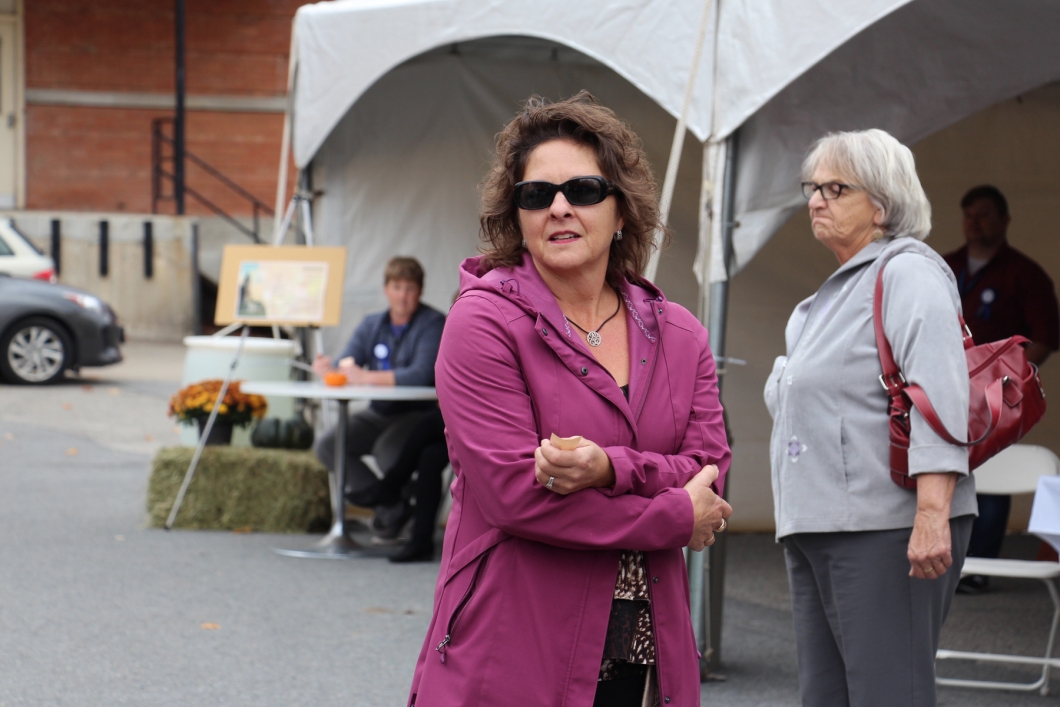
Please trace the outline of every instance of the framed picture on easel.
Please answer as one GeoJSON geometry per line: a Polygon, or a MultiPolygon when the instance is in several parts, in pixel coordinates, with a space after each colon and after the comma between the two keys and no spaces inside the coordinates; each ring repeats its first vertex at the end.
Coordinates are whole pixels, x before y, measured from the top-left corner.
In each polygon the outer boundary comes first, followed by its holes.
{"type": "Polygon", "coordinates": [[[243,246],[229,245],[224,247],[214,320],[219,326],[236,322],[254,325],[334,326],[339,324],[346,259],[346,247],[321,247],[251,245],[243,246]]]}

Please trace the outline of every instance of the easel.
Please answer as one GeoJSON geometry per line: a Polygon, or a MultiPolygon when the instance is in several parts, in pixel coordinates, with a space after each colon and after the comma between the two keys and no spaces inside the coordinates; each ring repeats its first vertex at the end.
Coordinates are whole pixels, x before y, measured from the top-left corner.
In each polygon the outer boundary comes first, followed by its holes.
{"type": "MultiPolygon", "coordinates": [[[[305,241],[305,245],[310,247],[315,246],[311,210],[312,193],[301,190],[296,190],[285,212],[279,227],[275,233],[273,245],[278,246],[282,245],[291,226],[296,216],[300,215],[305,241]]],[[[314,353],[319,353],[323,351],[323,344],[322,333],[318,327],[310,327],[313,334],[314,353]]],[[[299,367],[305,369],[302,365],[295,364],[299,367]]],[[[308,368],[308,372],[312,372],[312,368],[308,368]]]]}
{"type": "MultiPolygon", "coordinates": [[[[315,245],[312,220],[311,205],[314,194],[298,188],[292,196],[279,227],[275,232],[273,245],[278,246],[282,245],[296,217],[300,215],[302,228],[306,246],[311,247],[315,245]]],[[[307,327],[312,331],[314,354],[321,353],[324,349],[322,333],[318,326],[307,327]]],[[[330,410],[322,404],[320,408],[321,418],[325,427],[330,426],[330,410]]],[[[297,361],[292,361],[292,365],[309,373],[314,373],[312,367],[297,361]]],[[[274,329],[274,338],[279,333],[274,329]]]]}
{"type": "MultiPolygon", "coordinates": [[[[172,528],[189,486],[192,480],[205,446],[241,357],[245,342],[250,330],[250,325],[240,322],[234,322],[213,335],[223,337],[241,327],[240,339],[237,349],[206,423],[201,431],[196,449],[164,528],[168,531],[172,528]]],[[[314,245],[310,204],[313,195],[302,191],[296,191],[275,234],[273,246],[281,246],[296,214],[300,212],[307,247],[314,245]]],[[[312,327],[314,334],[314,347],[317,352],[324,350],[322,336],[319,327],[312,327]]],[[[299,362],[291,360],[292,365],[312,372],[312,368],[299,362]]],[[[274,338],[279,338],[278,326],[272,325],[274,338]]]]}
{"type": "Polygon", "coordinates": [[[241,323],[233,326],[242,326],[239,344],[235,355],[225,377],[206,424],[202,429],[196,449],[164,528],[168,531],[172,528],[205,446],[209,435],[212,430],[221,405],[223,401],[241,356],[244,344],[249,333],[250,327],[241,323]]]}

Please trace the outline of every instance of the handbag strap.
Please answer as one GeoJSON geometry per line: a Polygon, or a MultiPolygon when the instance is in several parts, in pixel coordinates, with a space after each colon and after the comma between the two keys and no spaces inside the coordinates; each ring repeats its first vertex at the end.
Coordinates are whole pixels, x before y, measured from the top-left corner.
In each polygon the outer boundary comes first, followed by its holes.
{"type": "MultiPolygon", "coordinates": [[[[987,386],[985,394],[991,422],[981,437],[975,441],[961,442],[951,435],[938,415],[926,394],[919,385],[908,383],[894,360],[893,351],[884,331],[882,311],[883,305],[883,282],[884,268],[893,255],[882,261],[875,284],[873,307],[874,330],[882,371],[880,381],[889,397],[893,399],[904,394],[938,435],[951,444],[968,447],[981,443],[993,433],[1000,421],[1003,403],[1003,379],[995,380],[987,386]]],[[[965,350],[973,344],[971,334],[960,312],[958,316],[965,350]]]]}
{"type": "Polygon", "coordinates": [[[990,383],[985,390],[985,395],[990,416],[990,424],[980,438],[974,441],[962,442],[952,437],[941,421],[922,388],[914,384],[910,384],[905,388],[904,393],[914,405],[918,408],[925,419],[940,437],[952,444],[964,447],[969,447],[979,444],[984,441],[993,433],[1000,421],[1003,401],[1003,379],[997,379],[990,383]]]}
{"type": "Polygon", "coordinates": [[[893,357],[893,352],[884,332],[882,312],[883,300],[883,279],[884,269],[889,259],[882,261],[875,285],[873,305],[873,313],[874,329],[878,352],[882,370],[880,381],[888,395],[892,398],[898,396],[907,384],[893,357]]]}

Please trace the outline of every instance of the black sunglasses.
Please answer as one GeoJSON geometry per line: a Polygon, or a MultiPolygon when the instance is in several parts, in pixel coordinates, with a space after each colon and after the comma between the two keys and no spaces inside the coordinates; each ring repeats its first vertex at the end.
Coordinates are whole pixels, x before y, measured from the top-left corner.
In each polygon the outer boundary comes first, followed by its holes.
{"type": "Polygon", "coordinates": [[[517,207],[526,210],[540,210],[550,207],[557,192],[562,192],[571,206],[586,206],[598,204],[605,200],[609,195],[621,193],[615,185],[598,176],[583,176],[571,179],[559,185],[544,181],[525,181],[517,183],[514,188],[514,200],[517,207]]]}

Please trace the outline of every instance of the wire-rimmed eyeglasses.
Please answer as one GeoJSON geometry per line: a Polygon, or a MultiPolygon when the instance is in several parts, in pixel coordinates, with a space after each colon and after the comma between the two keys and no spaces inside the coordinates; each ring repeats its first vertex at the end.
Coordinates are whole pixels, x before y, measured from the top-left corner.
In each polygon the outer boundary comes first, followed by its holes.
{"type": "Polygon", "coordinates": [[[819,191],[825,200],[833,200],[839,198],[845,189],[854,190],[860,189],[860,187],[836,182],[827,182],[822,184],[818,184],[811,182],[802,182],[801,185],[802,192],[807,200],[811,199],[815,191],[819,191]]]}

